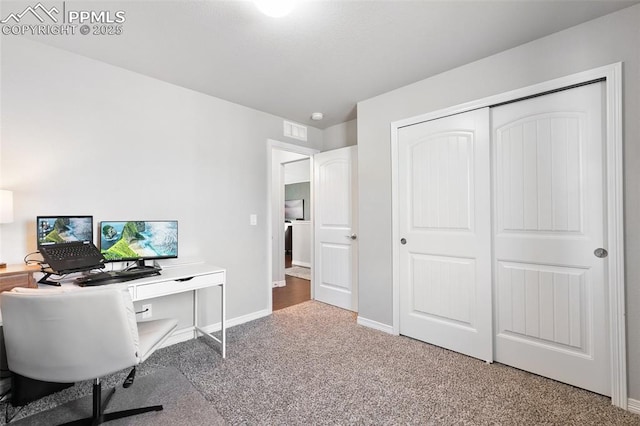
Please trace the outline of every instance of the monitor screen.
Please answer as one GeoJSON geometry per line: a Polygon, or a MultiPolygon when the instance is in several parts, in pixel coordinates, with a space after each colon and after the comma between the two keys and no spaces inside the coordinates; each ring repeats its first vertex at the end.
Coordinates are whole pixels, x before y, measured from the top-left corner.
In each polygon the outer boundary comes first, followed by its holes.
{"type": "Polygon", "coordinates": [[[304,199],[299,199],[297,200],[285,200],[285,220],[304,220],[304,199]]]}
{"type": "Polygon", "coordinates": [[[153,259],[174,258],[178,257],[178,222],[174,220],[168,221],[104,221],[100,223],[100,250],[107,261],[123,261],[153,259]]]}
{"type": "Polygon", "coordinates": [[[89,241],[93,242],[93,216],[37,216],[36,221],[37,244],[38,246],[80,241],[89,241]]]}

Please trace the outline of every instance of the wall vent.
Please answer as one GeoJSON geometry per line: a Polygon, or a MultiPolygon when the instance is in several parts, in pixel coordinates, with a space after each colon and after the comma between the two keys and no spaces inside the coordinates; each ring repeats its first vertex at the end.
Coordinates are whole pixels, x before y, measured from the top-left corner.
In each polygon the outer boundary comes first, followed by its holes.
{"type": "Polygon", "coordinates": [[[284,136],[304,141],[307,141],[307,127],[301,125],[286,121],[284,121],[284,136]]]}

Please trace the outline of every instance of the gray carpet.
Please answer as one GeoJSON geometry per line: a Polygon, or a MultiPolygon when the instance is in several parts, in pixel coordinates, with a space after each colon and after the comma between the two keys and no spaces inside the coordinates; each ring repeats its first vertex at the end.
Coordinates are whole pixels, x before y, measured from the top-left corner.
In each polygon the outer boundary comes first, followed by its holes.
{"type": "Polygon", "coordinates": [[[311,272],[310,268],[298,266],[293,266],[289,268],[285,268],[285,275],[287,275],[307,280],[311,280],[311,272]]]}
{"type": "MultiPolygon", "coordinates": [[[[228,359],[222,360],[205,339],[192,340],[159,350],[141,366],[139,374],[147,374],[172,366],[176,367],[208,401],[208,406],[220,415],[227,424],[238,425],[361,424],[390,425],[402,424],[431,425],[640,425],[640,417],[612,406],[608,398],[499,364],[488,365],[484,362],[404,337],[397,337],[357,325],[353,313],[311,301],[280,310],[268,317],[234,327],[228,331],[228,359]]],[[[196,421],[188,417],[194,408],[187,406],[176,425],[214,424],[219,419],[196,421]]],[[[154,417],[141,424],[156,425],[161,417],[154,417]]]]}
{"type": "Polygon", "coordinates": [[[162,365],[183,358],[181,371],[205,396],[229,424],[268,425],[297,424],[354,424],[487,425],[491,424],[624,425],[640,425],[640,417],[611,406],[610,399],[499,364],[490,364],[407,338],[391,336],[356,324],[354,313],[311,301],[278,311],[271,316],[232,328],[229,333],[228,359],[221,361],[201,340],[182,343],[159,352],[155,362],[162,365]]]}

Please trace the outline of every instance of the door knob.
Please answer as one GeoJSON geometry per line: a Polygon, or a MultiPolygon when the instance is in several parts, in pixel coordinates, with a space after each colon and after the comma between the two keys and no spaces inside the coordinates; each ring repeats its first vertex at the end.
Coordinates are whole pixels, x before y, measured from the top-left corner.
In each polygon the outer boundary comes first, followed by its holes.
{"type": "Polygon", "coordinates": [[[403,245],[405,245],[407,241],[405,238],[401,238],[400,243],[403,245]]]}
{"type": "Polygon", "coordinates": [[[355,240],[357,239],[357,235],[355,233],[353,234],[344,236],[347,238],[352,239],[350,240],[355,240]]]}
{"type": "Polygon", "coordinates": [[[599,258],[605,258],[608,256],[608,252],[606,249],[602,248],[598,248],[594,251],[594,255],[599,258]]]}

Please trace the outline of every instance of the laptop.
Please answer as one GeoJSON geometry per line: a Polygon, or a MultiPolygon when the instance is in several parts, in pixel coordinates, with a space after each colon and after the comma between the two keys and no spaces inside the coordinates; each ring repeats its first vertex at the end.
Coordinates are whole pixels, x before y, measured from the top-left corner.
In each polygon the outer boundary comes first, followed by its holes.
{"type": "Polygon", "coordinates": [[[104,267],[105,259],[93,242],[93,216],[37,216],[37,243],[38,249],[44,260],[56,274],[63,274],[90,270],[104,267]]]}

